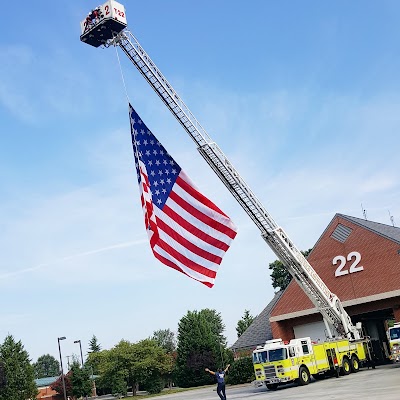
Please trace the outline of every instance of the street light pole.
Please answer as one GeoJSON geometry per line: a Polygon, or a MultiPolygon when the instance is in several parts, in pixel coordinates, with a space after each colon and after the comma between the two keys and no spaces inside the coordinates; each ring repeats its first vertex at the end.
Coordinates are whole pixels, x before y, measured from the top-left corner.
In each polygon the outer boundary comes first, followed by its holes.
{"type": "Polygon", "coordinates": [[[75,340],[74,343],[79,343],[80,349],[81,359],[82,369],[84,364],[83,358],[82,349],[81,343],[81,340],[75,340]]]}
{"type": "Polygon", "coordinates": [[[64,400],[67,400],[66,389],[64,375],[63,368],[61,351],[60,342],[61,340],[65,340],[66,339],[65,335],[64,337],[58,337],[58,344],[60,360],[61,372],[62,382],[63,386],[64,400]]]}
{"type": "MultiPolygon", "coordinates": [[[[82,369],[84,365],[83,356],[82,349],[81,340],[75,340],[74,343],[79,343],[80,349],[81,359],[82,369]]],[[[88,396],[86,396],[86,400],[88,399],[88,396]]]]}

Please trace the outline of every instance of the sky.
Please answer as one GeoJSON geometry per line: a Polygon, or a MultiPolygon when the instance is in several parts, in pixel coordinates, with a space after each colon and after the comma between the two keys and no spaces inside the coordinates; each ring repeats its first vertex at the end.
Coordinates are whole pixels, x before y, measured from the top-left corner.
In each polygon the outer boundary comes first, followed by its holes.
{"type": "MultiPolygon", "coordinates": [[[[135,342],[150,336],[158,329],[177,331],[178,321],[189,311],[213,308],[222,316],[229,345],[236,341],[236,325],[246,309],[257,316],[274,296],[268,265],[277,258],[262,239],[257,228],[198,153],[194,143],[120,49],[118,53],[129,99],[142,119],[200,189],[232,218],[239,231],[220,267],[215,286],[211,289],[161,264],[153,257],[145,232],[132,154],[127,101],[115,48],[95,48],[80,42],[80,22],[97,2],[37,0],[34,4],[12,3],[13,18],[2,18],[0,46],[0,293],[0,344],[8,333],[21,340],[33,361],[47,352],[58,358],[57,337],[66,336],[61,346],[63,358],[80,352],[75,340],[81,340],[84,357],[91,337],[96,335],[103,349],[109,349],[123,339],[135,342]]],[[[396,1],[266,1],[136,1],[128,0],[124,3],[130,30],[280,226],[284,228],[299,249],[311,249],[336,213],[362,218],[364,209],[369,220],[391,225],[390,217],[400,226],[399,150],[400,146],[400,35],[398,27],[400,4],[396,1]]]]}

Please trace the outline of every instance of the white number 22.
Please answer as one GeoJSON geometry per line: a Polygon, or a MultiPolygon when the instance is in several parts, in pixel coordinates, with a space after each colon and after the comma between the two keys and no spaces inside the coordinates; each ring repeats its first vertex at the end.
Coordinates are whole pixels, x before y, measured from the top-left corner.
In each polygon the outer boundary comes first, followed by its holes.
{"type": "Polygon", "coordinates": [[[353,258],[355,258],[349,269],[350,270],[344,269],[346,265],[346,259],[345,257],[340,255],[333,258],[332,264],[335,265],[339,264],[335,272],[335,277],[346,275],[349,273],[353,273],[358,272],[364,270],[364,266],[358,266],[361,260],[361,255],[359,252],[353,251],[354,252],[350,252],[347,256],[347,261],[352,261],[353,258]]]}

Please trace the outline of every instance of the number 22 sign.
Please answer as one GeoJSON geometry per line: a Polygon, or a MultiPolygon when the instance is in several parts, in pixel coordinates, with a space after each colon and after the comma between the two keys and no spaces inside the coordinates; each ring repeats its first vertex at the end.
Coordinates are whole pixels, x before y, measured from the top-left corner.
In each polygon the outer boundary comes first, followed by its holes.
{"type": "Polygon", "coordinates": [[[347,258],[341,255],[339,255],[333,258],[332,262],[333,266],[339,264],[335,271],[335,277],[346,275],[350,273],[355,273],[364,270],[364,267],[359,264],[361,260],[361,254],[356,251],[348,253],[347,258]],[[347,261],[352,262],[348,270],[346,267],[347,261]]]}

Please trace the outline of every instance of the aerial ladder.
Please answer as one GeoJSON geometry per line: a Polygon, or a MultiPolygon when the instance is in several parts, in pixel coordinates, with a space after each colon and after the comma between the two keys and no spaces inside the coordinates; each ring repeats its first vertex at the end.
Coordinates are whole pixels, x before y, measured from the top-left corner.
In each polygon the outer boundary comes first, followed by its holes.
{"type": "Polygon", "coordinates": [[[219,147],[211,138],[149,56],[132,33],[128,30],[125,9],[123,5],[113,0],[110,0],[90,12],[81,23],[81,41],[95,47],[101,47],[119,46],[172,113],[196,144],[199,152],[232,194],[259,229],[262,237],[281,261],[295,280],[322,315],[328,338],[338,335],[352,340],[362,339],[361,324],[354,325],[337,296],[331,292],[307,260],[291,240],[283,229],[278,225],[219,147]]]}

